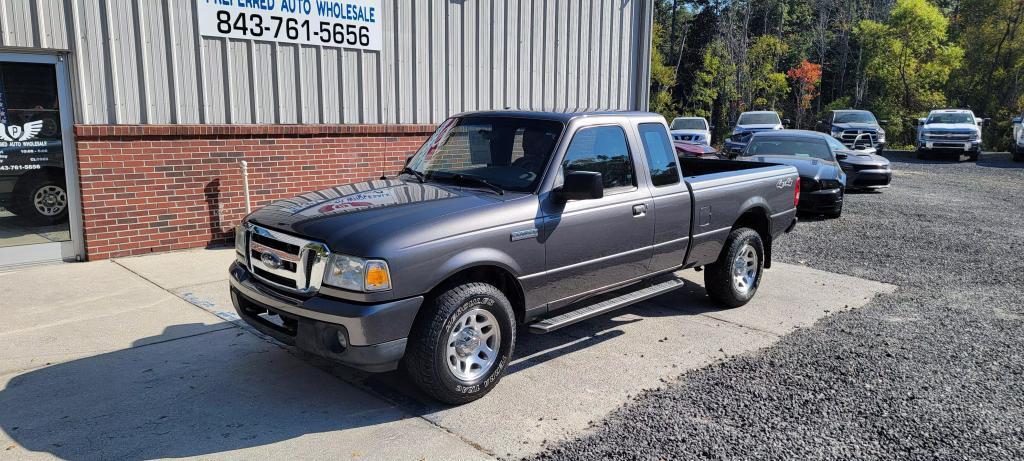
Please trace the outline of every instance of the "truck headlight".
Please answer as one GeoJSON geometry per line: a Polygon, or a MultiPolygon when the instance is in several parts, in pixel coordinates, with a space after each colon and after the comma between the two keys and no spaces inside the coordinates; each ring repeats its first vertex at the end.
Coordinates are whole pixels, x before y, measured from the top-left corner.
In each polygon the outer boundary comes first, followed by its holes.
{"type": "Polygon", "coordinates": [[[247,259],[246,255],[247,251],[246,236],[246,223],[242,222],[237,225],[235,229],[235,239],[236,259],[243,264],[247,264],[247,259]]]}
{"type": "Polygon", "coordinates": [[[324,276],[324,283],[348,290],[365,292],[382,291],[391,289],[391,280],[388,265],[384,260],[370,260],[339,254],[335,254],[330,257],[324,276]]]}
{"type": "Polygon", "coordinates": [[[843,131],[840,129],[832,129],[831,132],[831,136],[838,139],[839,138],[842,136],[843,131]]]}
{"type": "Polygon", "coordinates": [[[877,133],[877,142],[881,143],[885,143],[886,139],[886,133],[883,131],[879,130],[877,133]]]}

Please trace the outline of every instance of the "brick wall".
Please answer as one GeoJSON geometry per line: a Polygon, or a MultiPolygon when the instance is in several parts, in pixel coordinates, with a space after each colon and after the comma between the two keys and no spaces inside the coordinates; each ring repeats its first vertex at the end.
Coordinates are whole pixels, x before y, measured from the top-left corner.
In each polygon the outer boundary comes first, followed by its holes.
{"type": "Polygon", "coordinates": [[[84,229],[87,257],[92,260],[170,250],[228,244],[233,237],[233,228],[244,214],[243,186],[239,164],[242,159],[249,163],[250,195],[254,209],[273,200],[345,183],[379,177],[383,172],[393,176],[435,128],[431,125],[179,125],[113,126],[77,125],[75,130],[82,191],[84,229]]]}

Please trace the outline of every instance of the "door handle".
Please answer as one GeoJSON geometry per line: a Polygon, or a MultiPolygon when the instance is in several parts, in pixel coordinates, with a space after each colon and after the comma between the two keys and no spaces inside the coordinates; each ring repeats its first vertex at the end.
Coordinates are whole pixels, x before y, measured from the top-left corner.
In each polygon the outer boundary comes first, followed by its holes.
{"type": "Polygon", "coordinates": [[[642,217],[646,215],[647,209],[647,204],[635,204],[632,209],[634,217],[642,217]]]}

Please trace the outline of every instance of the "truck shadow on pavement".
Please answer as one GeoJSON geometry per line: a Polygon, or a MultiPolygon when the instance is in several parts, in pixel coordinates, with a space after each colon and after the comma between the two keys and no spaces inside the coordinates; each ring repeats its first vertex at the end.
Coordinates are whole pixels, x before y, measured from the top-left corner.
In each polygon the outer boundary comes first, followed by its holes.
{"type": "MultiPolygon", "coordinates": [[[[136,340],[131,348],[43,367],[11,378],[0,392],[0,429],[21,448],[15,447],[6,452],[17,457],[17,448],[46,453],[65,459],[142,459],[201,456],[273,444],[313,434],[357,430],[350,437],[372,437],[372,433],[358,430],[420,416],[430,420],[431,414],[448,407],[421,395],[401,373],[365,374],[269,342],[240,329],[227,326],[216,331],[195,334],[197,324],[171,325],[160,335],[136,340]]],[[[545,335],[534,335],[521,328],[515,358],[508,368],[508,379],[527,369],[623,336],[627,325],[657,317],[695,315],[719,310],[707,300],[703,287],[689,281],[685,288],[545,335]]],[[[343,445],[355,439],[342,437],[336,443],[343,445]]]]}
{"type": "MultiPolygon", "coordinates": [[[[313,434],[380,425],[411,416],[300,361],[289,351],[233,327],[183,338],[177,331],[194,329],[195,325],[168,326],[161,335],[137,340],[135,347],[49,366],[12,377],[0,392],[0,429],[23,449],[51,454],[62,459],[139,459],[191,457],[266,445],[313,434]]],[[[6,454],[18,459],[18,447],[6,447],[6,454]]]]}

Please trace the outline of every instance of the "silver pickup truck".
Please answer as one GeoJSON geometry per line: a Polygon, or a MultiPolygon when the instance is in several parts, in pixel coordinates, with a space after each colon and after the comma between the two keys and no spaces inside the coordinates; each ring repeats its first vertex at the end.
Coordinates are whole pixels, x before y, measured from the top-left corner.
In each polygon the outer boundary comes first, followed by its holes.
{"type": "Polygon", "coordinates": [[[366,371],[388,371],[401,367],[424,392],[446,403],[464,403],[481,397],[496,385],[512,358],[518,332],[546,333],[681,287],[675,271],[690,268],[704,269],[707,294],[722,307],[742,306],[756,294],[777,237],[795,227],[799,180],[794,167],[738,161],[677,158],[663,117],[644,112],[559,113],[519,112],[479,112],[457,115],[442,123],[396,177],[343,185],[272,203],[246,217],[236,232],[237,261],[230,268],[231,295],[239,316],[259,330],[282,342],[366,371]]]}

